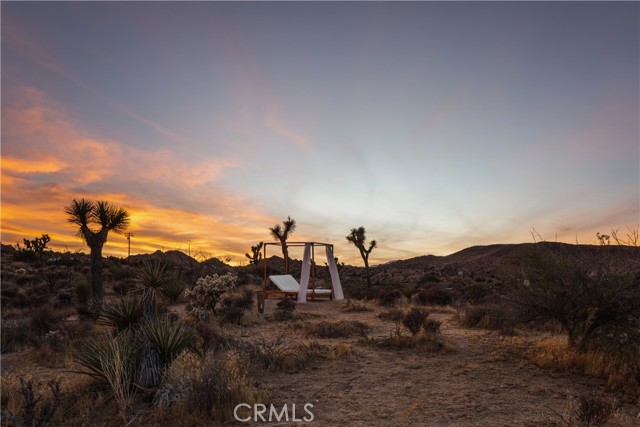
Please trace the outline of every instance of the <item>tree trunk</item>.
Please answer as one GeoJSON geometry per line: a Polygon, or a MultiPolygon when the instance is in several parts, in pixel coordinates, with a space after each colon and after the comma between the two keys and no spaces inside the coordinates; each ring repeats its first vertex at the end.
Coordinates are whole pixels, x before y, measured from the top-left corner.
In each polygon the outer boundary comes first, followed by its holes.
{"type": "Polygon", "coordinates": [[[289,264],[288,253],[288,249],[285,242],[283,242],[282,245],[282,249],[284,260],[284,266],[285,274],[289,274],[289,264]]]}
{"type": "Polygon", "coordinates": [[[91,257],[91,274],[92,296],[92,300],[91,311],[98,316],[102,308],[103,298],[103,287],[102,264],[102,252],[103,244],[97,243],[91,246],[90,259],[91,257]]]}
{"type": "Polygon", "coordinates": [[[368,257],[363,257],[364,262],[365,266],[366,276],[368,288],[369,287],[371,286],[370,272],[369,268],[368,257]]]}

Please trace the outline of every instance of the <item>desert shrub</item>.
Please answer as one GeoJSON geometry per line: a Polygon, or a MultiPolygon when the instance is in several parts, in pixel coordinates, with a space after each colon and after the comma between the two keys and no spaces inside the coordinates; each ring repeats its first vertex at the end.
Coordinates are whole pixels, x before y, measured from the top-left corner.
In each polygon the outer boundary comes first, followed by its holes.
{"type": "Polygon", "coordinates": [[[311,324],[307,327],[308,334],[322,338],[346,338],[355,335],[366,336],[370,328],[367,324],[357,321],[344,321],[334,322],[322,321],[322,322],[311,324]]]}
{"type": "Polygon", "coordinates": [[[383,320],[398,322],[402,319],[404,315],[404,311],[400,309],[396,308],[395,308],[379,313],[377,317],[383,320]]]}
{"type": "Polygon", "coordinates": [[[22,377],[19,377],[20,393],[22,398],[20,414],[14,414],[7,410],[2,412],[2,419],[6,422],[12,421],[14,426],[18,421],[25,426],[34,426],[43,427],[48,425],[54,417],[57,410],[62,402],[62,395],[59,381],[51,381],[47,384],[52,395],[52,399],[48,404],[40,404],[43,396],[38,396],[33,389],[33,380],[29,380],[25,381],[22,377]]]}
{"type": "Polygon", "coordinates": [[[47,304],[39,308],[33,310],[30,316],[30,327],[36,334],[41,335],[45,334],[50,331],[56,329],[59,324],[62,320],[62,317],[60,313],[56,313],[51,306],[47,304]]]}
{"type": "Polygon", "coordinates": [[[575,415],[577,420],[584,426],[597,427],[604,426],[610,419],[615,409],[613,401],[604,397],[595,395],[582,395],[578,401],[578,407],[575,415]]]}
{"type": "Polygon", "coordinates": [[[239,364],[237,359],[231,355],[224,355],[208,352],[201,357],[193,354],[186,353],[176,361],[168,371],[166,382],[175,388],[179,397],[167,416],[171,416],[171,412],[204,415],[207,419],[222,422],[233,420],[233,408],[240,402],[251,404],[256,401],[257,394],[250,378],[245,371],[239,364]]]}
{"type": "Polygon", "coordinates": [[[413,300],[415,304],[422,305],[438,305],[442,306],[447,305],[451,305],[453,298],[451,292],[448,291],[439,287],[434,286],[429,288],[421,290],[413,296],[413,300]]]}
{"type": "Polygon", "coordinates": [[[229,323],[240,324],[246,311],[251,309],[254,302],[252,289],[245,289],[240,296],[234,296],[223,299],[221,313],[223,321],[229,323]]]}
{"type": "Polygon", "coordinates": [[[111,287],[114,293],[117,295],[123,296],[135,290],[136,288],[135,282],[132,280],[119,280],[111,284],[111,287]]]}
{"type": "Polygon", "coordinates": [[[379,297],[378,300],[380,305],[390,307],[388,306],[393,306],[402,298],[402,294],[398,289],[394,289],[384,291],[379,297]]]}
{"type": "Polygon", "coordinates": [[[289,320],[295,318],[294,313],[296,306],[296,302],[290,299],[286,298],[277,304],[276,309],[273,316],[275,320],[289,320]]]}
{"type": "Polygon", "coordinates": [[[432,271],[433,272],[428,272],[423,275],[420,279],[419,282],[420,284],[433,283],[437,283],[441,282],[441,278],[438,275],[438,274],[432,271]]]}
{"type": "Polygon", "coordinates": [[[0,330],[1,334],[1,352],[4,353],[15,351],[35,341],[36,338],[30,328],[28,320],[20,319],[10,319],[12,320],[3,319],[0,330]]]}
{"type": "Polygon", "coordinates": [[[195,333],[191,343],[190,348],[193,352],[203,355],[208,351],[212,351],[216,352],[233,348],[236,344],[236,340],[233,336],[225,334],[218,325],[213,325],[207,322],[196,322],[194,329],[195,333]]]}
{"type": "Polygon", "coordinates": [[[612,259],[603,251],[600,255],[591,257],[580,257],[544,246],[536,246],[534,250],[519,261],[517,273],[507,279],[512,283],[511,299],[522,314],[524,319],[537,321],[552,320],[559,322],[567,333],[570,346],[582,351],[593,350],[604,350],[618,357],[636,357],[640,350],[640,268],[630,265],[616,269],[612,259]]]}
{"type": "Polygon", "coordinates": [[[73,305],[73,298],[71,292],[70,292],[66,290],[61,290],[61,291],[57,293],[56,297],[55,304],[58,307],[68,307],[73,305]]]}
{"type": "Polygon", "coordinates": [[[427,318],[429,314],[427,311],[419,308],[414,307],[404,314],[402,318],[402,323],[412,334],[414,336],[422,329],[423,325],[427,318]]]}
{"type": "Polygon", "coordinates": [[[53,293],[60,288],[65,287],[70,283],[71,279],[71,275],[68,269],[48,268],[41,273],[42,279],[47,285],[49,292],[53,293]]]}
{"type": "Polygon", "coordinates": [[[374,310],[362,302],[356,301],[350,298],[347,298],[344,305],[342,309],[345,312],[369,312],[374,310]]]}
{"type": "Polygon", "coordinates": [[[441,322],[435,319],[428,318],[423,322],[422,327],[425,332],[426,336],[434,336],[439,334],[440,332],[441,326],[441,322]]]}
{"type": "Polygon", "coordinates": [[[469,304],[478,305],[483,304],[494,299],[496,293],[494,289],[487,283],[469,282],[465,281],[462,283],[458,283],[457,289],[460,295],[460,301],[469,304]]]}
{"type": "Polygon", "coordinates": [[[22,247],[18,242],[14,248],[13,256],[16,261],[25,262],[29,263],[34,262],[38,260],[38,255],[34,249],[27,247],[22,247]]]}
{"type": "Polygon", "coordinates": [[[519,321],[518,315],[511,309],[504,305],[464,305],[459,313],[459,318],[464,326],[482,328],[508,332],[512,331],[515,324],[519,321]]]}
{"type": "Polygon", "coordinates": [[[187,301],[187,311],[196,318],[205,317],[210,310],[215,316],[216,312],[216,307],[221,301],[223,294],[233,289],[236,284],[236,278],[233,274],[229,273],[223,275],[219,275],[213,274],[198,278],[193,289],[186,290],[185,294],[187,301]]]}
{"type": "Polygon", "coordinates": [[[141,301],[137,298],[131,296],[126,298],[121,298],[114,302],[105,305],[97,321],[114,327],[117,333],[118,333],[140,322],[143,316],[143,309],[141,301]]]}
{"type": "Polygon", "coordinates": [[[89,375],[99,380],[109,383],[115,395],[119,393],[122,399],[121,409],[125,410],[132,395],[126,393],[136,384],[146,387],[154,387],[158,385],[162,376],[172,361],[184,351],[190,343],[194,332],[179,322],[172,322],[169,318],[159,316],[147,320],[137,328],[129,328],[114,336],[106,335],[98,339],[90,339],[85,345],[75,359],[85,369],[80,372],[89,375]]]}

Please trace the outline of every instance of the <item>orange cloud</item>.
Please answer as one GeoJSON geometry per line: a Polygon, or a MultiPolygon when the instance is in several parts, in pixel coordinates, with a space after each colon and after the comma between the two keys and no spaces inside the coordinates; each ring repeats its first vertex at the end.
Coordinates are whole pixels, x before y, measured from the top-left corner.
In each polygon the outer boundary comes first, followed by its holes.
{"type": "MultiPolygon", "coordinates": [[[[196,161],[190,161],[183,154],[167,149],[145,150],[116,141],[99,139],[73,126],[43,94],[32,88],[24,88],[19,104],[3,109],[3,153],[1,157],[2,189],[2,240],[6,243],[15,243],[47,232],[52,238],[51,246],[60,249],[81,249],[83,245],[62,210],[72,199],[84,197],[95,200],[105,200],[129,210],[132,220],[131,229],[136,235],[132,241],[133,253],[161,249],[187,249],[190,240],[192,250],[213,255],[228,254],[240,261],[248,247],[265,237],[267,224],[276,222],[273,218],[260,213],[253,205],[242,197],[219,188],[216,181],[236,163],[226,159],[201,157],[196,161]]],[[[125,237],[113,235],[104,250],[107,255],[126,255],[127,242],[125,237]]]]}
{"type": "Polygon", "coordinates": [[[48,155],[47,158],[33,160],[27,159],[21,159],[8,156],[4,156],[0,158],[1,168],[5,171],[18,174],[43,173],[51,173],[60,171],[68,166],[67,163],[48,155]]]}

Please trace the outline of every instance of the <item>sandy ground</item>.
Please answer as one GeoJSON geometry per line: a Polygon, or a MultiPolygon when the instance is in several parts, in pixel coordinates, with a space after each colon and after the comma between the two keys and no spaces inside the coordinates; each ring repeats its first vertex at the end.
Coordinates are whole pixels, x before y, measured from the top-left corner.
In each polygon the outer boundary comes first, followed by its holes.
{"type": "MultiPolygon", "coordinates": [[[[433,311],[430,316],[442,321],[442,333],[450,350],[434,354],[414,349],[397,350],[358,343],[359,337],[316,340],[322,344],[333,345],[346,342],[353,350],[350,354],[315,363],[307,369],[284,372],[269,372],[257,380],[270,397],[264,404],[273,404],[280,410],[286,403],[290,411],[294,403],[297,408],[297,419],[308,415],[302,407],[310,402],[313,422],[231,423],[238,426],[257,425],[333,426],[431,426],[446,427],[497,426],[563,426],[559,413],[566,415],[576,397],[592,392],[605,393],[604,381],[577,374],[541,369],[511,351],[506,339],[495,332],[460,327],[452,311],[433,311]]],[[[385,309],[371,305],[374,310],[369,312],[344,312],[344,301],[317,301],[298,306],[299,320],[288,322],[267,321],[250,327],[231,327],[245,338],[284,334],[291,343],[310,341],[304,324],[322,321],[358,320],[370,326],[369,338],[388,337],[395,328],[394,322],[381,320],[376,316],[385,309]]],[[[620,423],[608,425],[640,426],[640,407],[627,404],[620,409],[620,423]]],[[[1,356],[2,373],[25,367],[24,354],[13,353],[1,356]]],[[[44,377],[56,371],[31,365],[31,374],[44,377]]],[[[266,314],[272,313],[279,299],[269,299],[266,303],[266,314]]],[[[180,313],[183,307],[172,307],[180,313]]]]}
{"type": "MultiPolygon", "coordinates": [[[[558,414],[566,414],[572,399],[583,394],[606,389],[603,381],[575,374],[555,372],[538,368],[521,357],[510,353],[498,333],[481,330],[472,330],[460,327],[451,313],[433,313],[432,317],[442,320],[442,332],[452,351],[435,354],[421,353],[413,349],[394,350],[356,344],[357,338],[348,339],[318,340],[327,344],[350,341],[353,349],[353,355],[334,359],[299,372],[272,374],[267,379],[273,398],[273,403],[280,408],[286,403],[291,407],[294,402],[299,409],[306,403],[313,403],[314,422],[294,424],[314,426],[541,426],[563,425],[558,414]]],[[[298,306],[298,312],[311,315],[307,322],[323,320],[359,320],[373,327],[368,337],[388,336],[395,327],[393,322],[378,319],[379,308],[372,312],[344,312],[341,308],[343,302],[322,301],[298,306]]],[[[640,425],[640,407],[629,405],[623,407],[624,425],[640,425]]],[[[273,309],[275,301],[267,300],[267,312],[273,309]]],[[[263,326],[268,329],[278,325],[271,323],[263,326]]],[[[295,335],[297,331],[288,329],[287,334],[295,335]]],[[[301,340],[306,332],[298,329],[301,340]]],[[[270,425],[293,425],[274,423],[270,425]]]]}

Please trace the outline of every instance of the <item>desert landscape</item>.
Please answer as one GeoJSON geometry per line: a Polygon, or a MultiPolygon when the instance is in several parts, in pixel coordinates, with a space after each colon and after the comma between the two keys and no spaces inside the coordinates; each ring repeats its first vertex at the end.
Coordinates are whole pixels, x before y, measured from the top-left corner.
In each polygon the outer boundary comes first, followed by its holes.
{"type": "Polygon", "coordinates": [[[412,427],[640,427],[640,1],[55,1],[0,1],[1,100],[0,193],[0,427],[199,427],[203,426],[412,427]]]}
{"type": "MultiPolygon", "coordinates": [[[[514,264],[536,252],[572,258],[574,273],[579,271],[580,260],[606,260],[610,275],[629,281],[618,298],[634,298],[627,314],[638,320],[638,247],[573,245],[545,243],[473,247],[445,257],[422,257],[371,267],[373,285],[367,286],[363,267],[340,266],[345,300],[319,299],[302,304],[280,297],[267,298],[261,314],[254,300],[262,290],[263,261],[235,268],[215,259],[199,262],[179,251],[105,259],[105,310],[96,320],[87,308],[88,255],[47,252],[42,262],[35,256],[28,260],[12,246],[2,246],[2,425],[163,426],[201,425],[488,426],[640,426],[637,325],[614,324],[629,333],[613,345],[594,332],[585,347],[569,346],[567,332],[560,322],[549,317],[526,319],[518,311],[517,281],[509,282],[514,264]],[[124,353],[109,353],[105,341],[115,343],[143,322],[142,303],[128,310],[126,301],[142,301],[149,284],[147,273],[161,265],[163,269],[158,275],[153,315],[183,327],[188,336],[171,357],[157,382],[142,385],[138,368],[132,377],[117,368],[124,353]],[[195,318],[187,295],[199,277],[235,277],[235,284],[220,295],[217,310],[195,318]],[[96,365],[87,355],[93,348],[103,352],[104,359],[96,365]],[[174,294],[162,288],[180,283],[174,294]]],[[[274,255],[266,261],[269,274],[283,273],[283,259],[274,255]]],[[[290,261],[291,275],[298,275],[301,261],[290,261]]],[[[599,297],[600,311],[604,314],[611,302],[599,297]]],[[[327,276],[326,267],[317,266],[317,281],[327,276]]]]}

